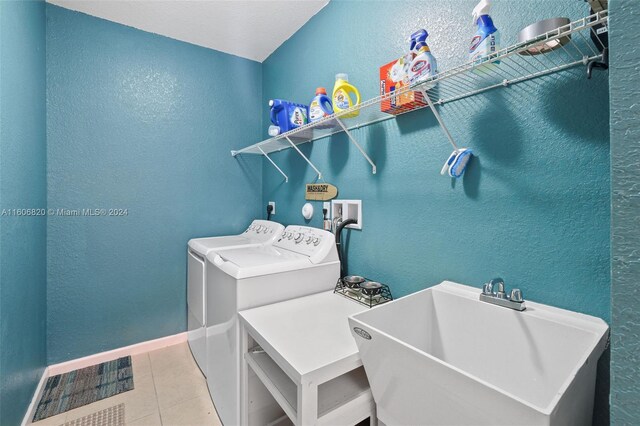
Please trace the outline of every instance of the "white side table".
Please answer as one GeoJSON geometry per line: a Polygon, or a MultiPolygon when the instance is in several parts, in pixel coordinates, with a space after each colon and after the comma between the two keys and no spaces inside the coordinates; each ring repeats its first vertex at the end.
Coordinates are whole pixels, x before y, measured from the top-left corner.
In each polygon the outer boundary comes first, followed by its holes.
{"type": "Polygon", "coordinates": [[[347,318],[367,308],[330,291],[239,312],[242,339],[241,398],[241,421],[242,425],[255,424],[267,424],[268,418],[261,419],[261,411],[249,413],[249,390],[256,387],[250,381],[259,379],[293,423],[298,426],[317,425],[345,426],[356,424],[370,416],[372,426],[376,425],[375,405],[356,345],[350,333],[347,318]],[[262,351],[252,351],[258,344],[262,351]],[[256,375],[250,376],[249,366],[256,375]]]}

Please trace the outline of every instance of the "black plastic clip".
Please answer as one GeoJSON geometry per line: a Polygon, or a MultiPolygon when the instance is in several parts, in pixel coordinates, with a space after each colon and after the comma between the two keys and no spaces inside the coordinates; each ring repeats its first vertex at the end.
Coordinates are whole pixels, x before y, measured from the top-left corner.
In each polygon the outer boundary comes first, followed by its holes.
{"type": "Polygon", "coordinates": [[[605,70],[608,69],[608,48],[605,47],[602,52],[602,60],[600,61],[592,60],[587,63],[587,78],[591,80],[593,68],[597,68],[605,70]]]}

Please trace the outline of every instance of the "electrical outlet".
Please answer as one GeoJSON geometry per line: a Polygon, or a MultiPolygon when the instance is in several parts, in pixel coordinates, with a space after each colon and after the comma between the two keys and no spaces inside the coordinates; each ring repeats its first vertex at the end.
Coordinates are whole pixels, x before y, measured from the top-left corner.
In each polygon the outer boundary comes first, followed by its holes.
{"type": "Polygon", "coordinates": [[[275,201],[270,201],[269,200],[268,205],[272,206],[273,209],[272,210],[271,214],[274,215],[276,214],[276,205],[275,201]]]}

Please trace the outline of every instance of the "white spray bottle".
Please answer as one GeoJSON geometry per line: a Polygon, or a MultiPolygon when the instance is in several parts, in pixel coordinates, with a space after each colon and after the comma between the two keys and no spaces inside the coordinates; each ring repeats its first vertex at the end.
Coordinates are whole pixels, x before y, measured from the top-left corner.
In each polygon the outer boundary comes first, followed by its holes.
{"type": "MultiPolygon", "coordinates": [[[[494,25],[492,19],[489,15],[491,4],[490,0],[481,0],[473,11],[473,22],[477,27],[477,31],[471,41],[469,52],[470,60],[479,63],[488,60],[488,55],[499,51],[500,35],[497,29],[494,25]]],[[[495,61],[491,64],[498,64],[500,61],[495,61]]]]}
{"type": "Polygon", "coordinates": [[[421,29],[411,35],[410,46],[410,50],[415,52],[416,55],[409,67],[409,79],[410,83],[415,83],[426,79],[433,76],[437,73],[437,63],[435,58],[431,53],[426,41],[428,34],[426,30],[421,29]]]}

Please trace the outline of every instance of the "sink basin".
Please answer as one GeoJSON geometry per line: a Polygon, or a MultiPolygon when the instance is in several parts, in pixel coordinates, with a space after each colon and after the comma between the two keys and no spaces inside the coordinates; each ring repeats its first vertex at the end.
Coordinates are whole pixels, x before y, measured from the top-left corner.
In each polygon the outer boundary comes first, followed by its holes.
{"type": "Polygon", "coordinates": [[[598,318],[527,301],[527,309],[521,312],[479,301],[480,289],[446,281],[438,285],[355,315],[348,320],[359,350],[377,407],[379,420],[389,425],[590,425],[592,417],[597,363],[606,346],[609,326],[598,318]]]}

